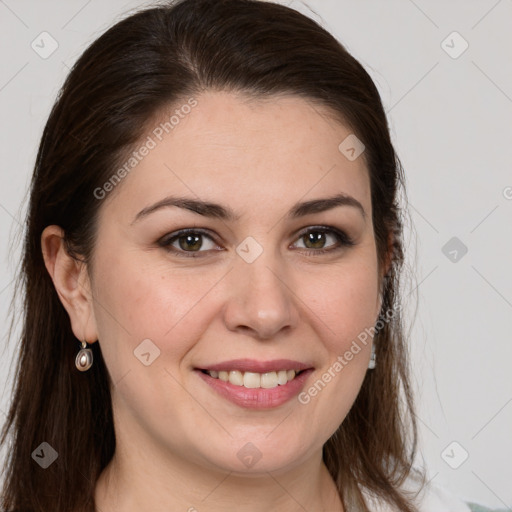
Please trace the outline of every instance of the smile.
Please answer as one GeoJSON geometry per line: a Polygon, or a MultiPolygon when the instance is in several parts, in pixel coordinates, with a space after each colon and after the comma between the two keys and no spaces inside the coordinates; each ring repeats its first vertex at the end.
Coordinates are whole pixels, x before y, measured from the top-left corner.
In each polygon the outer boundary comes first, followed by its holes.
{"type": "Polygon", "coordinates": [[[259,388],[266,389],[270,389],[285,385],[296,378],[302,372],[299,370],[282,370],[263,373],[249,372],[250,371],[243,372],[236,370],[225,371],[203,370],[203,372],[208,374],[212,378],[231,383],[233,385],[253,389],[259,388]]]}
{"type": "Polygon", "coordinates": [[[195,372],[213,393],[213,397],[220,397],[240,407],[247,409],[269,409],[279,407],[297,396],[304,389],[307,378],[314,372],[313,367],[303,370],[284,370],[261,373],[236,370],[231,371],[221,370],[202,370],[196,369],[195,372]]]}

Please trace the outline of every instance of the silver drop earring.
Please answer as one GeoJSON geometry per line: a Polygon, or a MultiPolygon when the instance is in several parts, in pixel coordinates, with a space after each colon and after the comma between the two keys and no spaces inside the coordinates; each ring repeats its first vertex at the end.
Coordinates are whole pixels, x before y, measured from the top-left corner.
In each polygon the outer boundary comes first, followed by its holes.
{"type": "Polygon", "coordinates": [[[376,365],[376,359],[375,348],[375,344],[372,344],[371,357],[369,362],[368,369],[374,369],[376,365]]]}
{"type": "Polygon", "coordinates": [[[93,360],[93,353],[91,349],[86,349],[87,343],[86,341],[82,341],[82,347],[78,353],[75,360],[75,364],[78,370],[82,372],[86,371],[92,366],[93,360]]]}

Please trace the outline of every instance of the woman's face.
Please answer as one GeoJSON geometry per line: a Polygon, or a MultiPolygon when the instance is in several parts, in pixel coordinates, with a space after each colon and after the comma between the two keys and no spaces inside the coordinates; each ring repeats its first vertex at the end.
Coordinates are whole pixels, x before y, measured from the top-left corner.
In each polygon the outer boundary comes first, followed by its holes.
{"type": "Polygon", "coordinates": [[[352,131],[326,117],[321,109],[293,96],[255,102],[230,93],[210,92],[184,103],[172,125],[159,125],[170,119],[158,120],[141,141],[149,150],[138,150],[137,163],[102,201],[91,285],[93,290],[92,319],[113,384],[112,393],[118,447],[131,446],[143,456],[150,454],[246,474],[289,469],[317,453],[342,422],[356,398],[369,364],[371,338],[361,344],[361,333],[375,325],[380,307],[376,246],[373,233],[369,176],[362,156],[341,144],[352,131]],[[350,198],[326,209],[312,203],[342,195],[350,198]],[[290,382],[284,370],[308,369],[290,382]],[[221,373],[210,376],[200,370],[228,371],[229,383],[221,373]],[[188,207],[170,206],[170,197],[188,207]],[[192,232],[177,236],[185,228],[192,232]]]}

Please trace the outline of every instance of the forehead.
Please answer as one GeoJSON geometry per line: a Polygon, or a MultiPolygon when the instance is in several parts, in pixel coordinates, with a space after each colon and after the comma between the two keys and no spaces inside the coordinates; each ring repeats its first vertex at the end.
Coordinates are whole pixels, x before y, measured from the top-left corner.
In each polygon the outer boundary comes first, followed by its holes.
{"type": "Polygon", "coordinates": [[[227,204],[238,213],[268,209],[270,204],[283,207],[286,203],[295,204],[301,197],[305,200],[342,192],[354,196],[370,211],[370,203],[368,174],[363,156],[351,161],[340,151],[339,146],[352,132],[349,127],[336,120],[328,109],[298,96],[277,96],[261,99],[225,92],[207,92],[193,98],[187,98],[162,112],[149,123],[137,149],[145,146],[150,147],[129,171],[117,187],[111,207],[125,214],[152,201],[161,200],[165,195],[178,193],[227,204]],[[195,105],[184,109],[184,105],[195,105]]]}

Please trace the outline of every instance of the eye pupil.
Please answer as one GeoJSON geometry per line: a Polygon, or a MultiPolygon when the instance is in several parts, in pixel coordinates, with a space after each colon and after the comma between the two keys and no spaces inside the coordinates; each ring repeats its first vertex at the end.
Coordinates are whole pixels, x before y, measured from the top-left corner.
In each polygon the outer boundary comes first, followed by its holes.
{"type": "Polygon", "coordinates": [[[186,250],[191,250],[200,249],[201,245],[201,235],[185,235],[180,237],[179,238],[179,244],[181,249],[186,250]],[[182,243],[183,240],[186,240],[186,242],[182,243]]]}
{"type": "MultiPolygon", "coordinates": [[[[313,249],[314,248],[322,248],[325,243],[325,233],[317,231],[315,232],[311,232],[306,235],[306,241],[308,242],[312,242],[314,245],[313,249]]],[[[307,242],[306,245],[307,247],[307,242]]]]}

